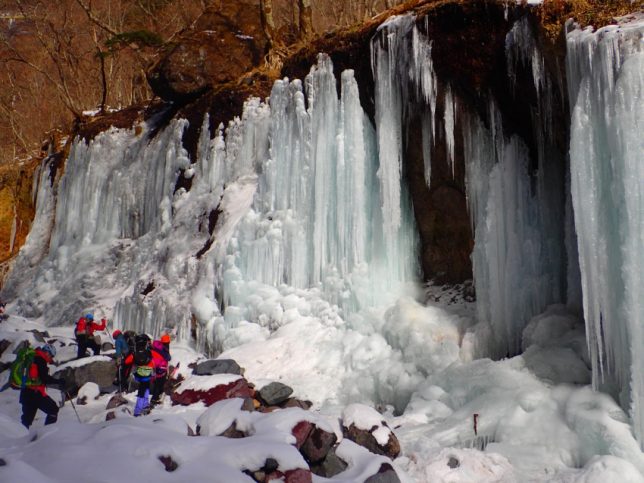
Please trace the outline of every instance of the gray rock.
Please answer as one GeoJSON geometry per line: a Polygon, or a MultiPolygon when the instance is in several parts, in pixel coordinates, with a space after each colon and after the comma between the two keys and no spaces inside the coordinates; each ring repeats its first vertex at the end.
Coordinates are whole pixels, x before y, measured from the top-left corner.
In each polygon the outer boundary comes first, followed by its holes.
{"type": "Polygon", "coordinates": [[[7,348],[11,345],[11,342],[9,340],[3,339],[4,340],[0,340],[0,355],[2,355],[7,348]]]}
{"type": "Polygon", "coordinates": [[[335,452],[335,448],[332,448],[327,454],[324,460],[320,463],[315,465],[311,465],[311,471],[317,475],[327,478],[331,478],[341,473],[347,469],[348,465],[345,461],[338,457],[335,452]]]}
{"type": "Polygon", "coordinates": [[[107,404],[106,409],[113,409],[119,406],[126,405],[128,404],[128,400],[122,395],[121,394],[117,394],[110,398],[110,399],[107,404]]]}
{"type": "Polygon", "coordinates": [[[26,347],[30,346],[30,342],[27,340],[22,340],[21,342],[17,344],[13,351],[13,354],[17,355],[19,351],[26,347]]]}
{"type": "Polygon", "coordinates": [[[112,385],[116,372],[116,362],[113,360],[97,360],[93,361],[88,357],[88,363],[78,367],[67,367],[53,374],[53,376],[59,378],[61,377],[65,379],[65,387],[62,389],[67,392],[71,397],[75,396],[83,385],[88,382],[94,382],[102,389],[112,389],[112,385]]]}
{"type": "Polygon", "coordinates": [[[460,463],[458,459],[452,456],[451,455],[447,463],[447,464],[450,468],[454,469],[460,466],[460,463]]]}
{"type": "Polygon", "coordinates": [[[46,343],[46,338],[50,337],[49,333],[46,331],[40,331],[36,329],[31,329],[26,332],[30,332],[34,334],[34,338],[39,342],[44,343],[42,344],[46,343]]]}
{"type": "Polygon", "coordinates": [[[233,359],[214,359],[213,360],[209,360],[199,363],[193,370],[193,374],[198,375],[232,374],[243,375],[243,370],[233,359]]]}
{"type": "Polygon", "coordinates": [[[279,405],[281,403],[287,400],[294,390],[286,385],[279,382],[272,382],[266,386],[265,386],[258,391],[260,398],[269,406],[279,405]]]}
{"type": "Polygon", "coordinates": [[[309,463],[317,463],[324,460],[331,449],[335,444],[337,440],[337,436],[332,432],[325,431],[315,425],[314,426],[300,449],[301,453],[309,463]]]}
{"type": "Polygon", "coordinates": [[[115,349],[114,344],[108,341],[104,342],[103,342],[101,346],[101,352],[105,352],[115,349]]]}
{"type": "Polygon", "coordinates": [[[383,463],[376,474],[371,476],[364,481],[364,483],[401,483],[400,479],[394,469],[391,465],[387,463],[383,463]]]}

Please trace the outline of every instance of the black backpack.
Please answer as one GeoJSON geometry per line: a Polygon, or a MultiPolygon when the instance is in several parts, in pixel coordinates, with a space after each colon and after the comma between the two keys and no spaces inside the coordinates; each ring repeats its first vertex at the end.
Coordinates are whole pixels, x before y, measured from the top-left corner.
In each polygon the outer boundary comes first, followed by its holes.
{"type": "Polygon", "coordinates": [[[125,354],[134,354],[135,350],[135,342],[136,332],[132,330],[128,330],[123,333],[125,341],[127,345],[127,353],[125,354]]]}
{"type": "Polygon", "coordinates": [[[146,365],[150,362],[152,357],[151,352],[151,341],[149,337],[145,334],[137,334],[134,339],[134,363],[138,366],[142,365],[146,365]]]}

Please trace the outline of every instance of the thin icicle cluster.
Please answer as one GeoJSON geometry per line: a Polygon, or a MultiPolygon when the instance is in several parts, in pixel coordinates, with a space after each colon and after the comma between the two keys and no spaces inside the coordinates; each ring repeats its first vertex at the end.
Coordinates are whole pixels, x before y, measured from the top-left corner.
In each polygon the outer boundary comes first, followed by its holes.
{"type": "Polygon", "coordinates": [[[640,21],[620,26],[609,26],[598,31],[573,29],[567,35],[567,73],[572,116],[571,125],[571,188],[578,242],[583,294],[583,304],[595,386],[617,384],[622,405],[630,408],[636,435],[640,445],[644,445],[644,286],[644,145],[644,40],[644,23],[640,21]]]}

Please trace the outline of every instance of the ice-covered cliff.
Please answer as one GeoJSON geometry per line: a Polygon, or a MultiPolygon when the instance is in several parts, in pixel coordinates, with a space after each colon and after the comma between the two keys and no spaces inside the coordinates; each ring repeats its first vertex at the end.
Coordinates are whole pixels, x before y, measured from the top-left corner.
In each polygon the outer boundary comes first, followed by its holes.
{"type": "Polygon", "coordinates": [[[641,122],[643,111],[642,21],[592,32],[570,28],[568,34],[567,92],[562,75],[545,54],[530,16],[506,17],[501,49],[494,54],[504,62],[489,69],[506,84],[472,86],[446,72],[435,56],[437,40],[428,19],[407,15],[389,18],[372,38],[373,112],[363,105],[359,84],[350,68],[336,76],[330,57],[321,55],[306,78],[277,80],[268,99],[249,98],[240,117],[212,130],[209,116],[202,117],[194,156],[184,148],[183,137],[189,122],[178,117],[158,131],[154,119],[126,129],[111,129],[89,140],[75,139],[62,174],[45,159],[37,181],[37,213],[32,230],[3,292],[25,317],[42,317],[50,325],[69,324],[84,310],[104,312],[116,325],[154,333],[170,327],[199,349],[214,353],[268,337],[295,317],[309,317],[325,327],[342,327],[349,336],[369,338],[374,356],[356,361],[355,371],[378,367],[389,357],[406,377],[355,390],[359,395],[404,408],[416,383],[447,361],[515,355],[524,350],[524,328],[551,304],[567,304],[570,310],[584,309],[595,385],[619,395],[622,405],[629,409],[640,445],[644,431],[644,387],[642,283],[644,220],[641,122]],[[471,254],[477,315],[431,348],[449,355],[436,362],[414,346],[414,338],[397,333],[395,310],[387,312],[402,296],[419,296],[421,273],[420,199],[435,188],[438,177],[458,193],[474,234],[471,254]],[[565,141],[566,96],[571,110],[569,161],[565,141]],[[420,160],[422,177],[417,175],[412,159],[420,160]]]}

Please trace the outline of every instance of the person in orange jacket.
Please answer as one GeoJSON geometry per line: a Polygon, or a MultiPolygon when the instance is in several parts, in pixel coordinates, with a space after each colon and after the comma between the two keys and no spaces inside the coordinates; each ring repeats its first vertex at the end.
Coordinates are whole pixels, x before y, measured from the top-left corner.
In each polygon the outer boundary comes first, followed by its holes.
{"type": "Polygon", "coordinates": [[[87,356],[86,352],[88,347],[92,349],[95,355],[100,355],[100,346],[96,342],[94,338],[94,331],[101,331],[105,329],[107,321],[105,318],[101,319],[101,323],[99,324],[93,322],[94,318],[92,314],[89,313],[79,319],[76,325],[75,334],[78,347],[77,354],[77,359],[79,359],[87,356]]]}
{"type": "Polygon", "coordinates": [[[27,372],[27,376],[20,393],[20,402],[22,406],[21,423],[29,429],[39,409],[46,413],[45,425],[54,424],[57,420],[59,408],[52,398],[46,394],[45,384],[57,384],[63,387],[65,383],[64,379],[58,379],[51,376],[48,369],[47,364],[52,363],[56,353],[56,348],[48,343],[42,347],[36,349],[35,354],[27,372]]]}

